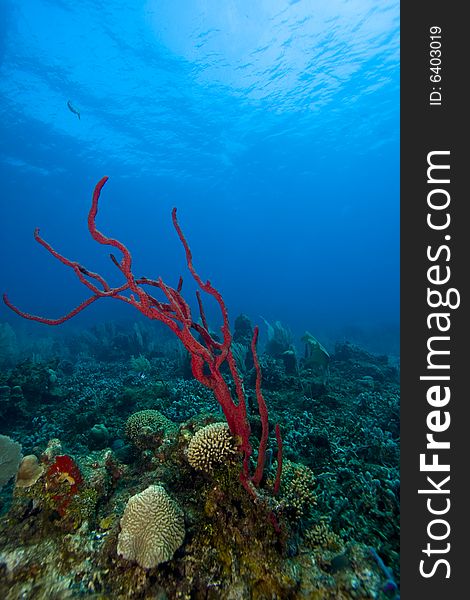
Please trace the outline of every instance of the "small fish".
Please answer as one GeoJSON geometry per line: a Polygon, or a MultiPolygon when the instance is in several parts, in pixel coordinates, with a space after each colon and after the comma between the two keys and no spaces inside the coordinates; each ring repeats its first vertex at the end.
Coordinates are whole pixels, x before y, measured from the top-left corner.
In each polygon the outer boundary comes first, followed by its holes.
{"type": "Polygon", "coordinates": [[[80,111],[72,104],[70,100],[68,100],[67,103],[67,105],[70,111],[78,116],[79,121],[80,119],[80,111]]]}

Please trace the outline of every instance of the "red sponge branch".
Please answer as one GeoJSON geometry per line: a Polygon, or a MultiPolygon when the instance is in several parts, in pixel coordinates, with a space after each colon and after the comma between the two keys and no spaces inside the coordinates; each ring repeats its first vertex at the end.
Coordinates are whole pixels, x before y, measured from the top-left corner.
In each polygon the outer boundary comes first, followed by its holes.
{"type": "MultiPolygon", "coordinates": [[[[119,250],[122,256],[120,260],[110,253],[111,260],[124,276],[125,283],[112,288],[102,276],[63,256],[41,237],[37,228],[34,237],[53,257],[72,269],[81,283],[93,294],[64,316],[54,319],[29,314],[16,307],[4,293],[3,299],[6,305],[21,317],[49,325],[58,325],[72,318],[98,299],[106,297],[114,298],[130,304],[148,318],[161,321],[171,329],[190,354],[193,375],[201,383],[212,390],[223,411],[231,432],[237,439],[239,449],[243,456],[243,467],[240,477],[245,488],[253,494],[253,486],[258,486],[262,478],[269,431],[267,406],[261,392],[261,371],[256,351],[258,332],[255,328],[251,347],[256,371],[256,393],[262,426],[262,433],[255,473],[251,477],[249,465],[252,448],[250,442],[250,426],[248,421],[244,388],[231,348],[232,339],[226,305],[220,293],[209,281],[203,282],[193,265],[192,253],[178,222],[176,208],[172,212],[172,222],[185,251],[188,269],[201,290],[214,298],[219,306],[222,317],[222,342],[216,340],[209,331],[200,293],[196,292],[201,322],[193,319],[190,307],[182,295],[183,280],[181,276],[175,289],[161,279],[135,278],[132,272],[132,257],[126,246],[118,240],[108,237],[98,230],[96,223],[100,194],[109,177],[103,177],[94,188],[92,203],[88,216],[88,228],[93,239],[100,244],[119,250]],[[223,364],[227,362],[235,387],[235,399],[228,384],[221,372],[223,364]],[[144,286],[159,289],[167,301],[157,300],[144,286]]],[[[278,447],[280,448],[280,433],[276,428],[278,447]]]]}

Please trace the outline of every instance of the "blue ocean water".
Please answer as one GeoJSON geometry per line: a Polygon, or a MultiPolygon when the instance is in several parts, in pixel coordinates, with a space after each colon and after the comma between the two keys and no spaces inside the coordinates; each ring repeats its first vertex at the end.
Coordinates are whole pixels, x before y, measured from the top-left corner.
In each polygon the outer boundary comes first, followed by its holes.
{"type": "MultiPolygon", "coordinates": [[[[135,275],[163,279],[174,286],[183,273],[189,301],[193,292],[182,249],[171,223],[171,208],[176,205],[181,225],[193,252],[195,266],[204,280],[208,278],[223,293],[232,321],[242,311],[255,323],[280,320],[298,339],[308,329],[328,347],[338,339],[355,339],[373,351],[398,353],[399,280],[399,3],[395,0],[288,1],[116,0],[27,0],[21,3],[5,0],[0,4],[0,166],[2,226],[0,240],[1,287],[15,304],[29,312],[55,318],[66,313],[88,295],[71,271],[48,255],[32,238],[35,226],[55,249],[119,284],[120,278],[106,251],[90,238],[86,220],[93,188],[104,174],[110,178],[103,191],[97,223],[103,232],[124,242],[133,254],[135,275]],[[67,107],[68,100],[80,113],[80,118],[67,107]]],[[[75,327],[120,318],[136,319],[133,309],[116,300],[101,300],[75,318],[75,327]]],[[[17,326],[20,319],[1,304],[0,320],[17,326]]],[[[214,327],[219,321],[218,308],[207,301],[207,314],[214,327]]],[[[46,326],[31,323],[32,335],[46,326]]]]}

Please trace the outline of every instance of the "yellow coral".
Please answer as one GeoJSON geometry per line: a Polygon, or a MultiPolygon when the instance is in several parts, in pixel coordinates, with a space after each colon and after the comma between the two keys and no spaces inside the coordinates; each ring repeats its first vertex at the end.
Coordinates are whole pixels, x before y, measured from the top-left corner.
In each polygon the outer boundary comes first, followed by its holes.
{"type": "Polygon", "coordinates": [[[317,547],[320,547],[327,550],[338,551],[343,548],[343,543],[340,537],[330,529],[327,523],[323,519],[313,525],[305,532],[304,537],[306,545],[313,549],[317,547]]]}
{"type": "Polygon", "coordinates": [[[199,430],[192,438],[189,444],[187,452],[188,461],[195,469],[208,472],[212,472],[215,467],[229,460],[236,452],[234,439],[229,430],[227,423],[222,422],[208,425],[199,430]]]}
{"type": "Polygon", "coordinates": [[[315,478],[313,472],[308,466],[285,460],[283,465],[283,469],[281,482],[282,500],[286,510],[296,519],[300,518],[307,514],[310,509],[316,502],[316,496],[314,491],[315,485],[315,478]]]}

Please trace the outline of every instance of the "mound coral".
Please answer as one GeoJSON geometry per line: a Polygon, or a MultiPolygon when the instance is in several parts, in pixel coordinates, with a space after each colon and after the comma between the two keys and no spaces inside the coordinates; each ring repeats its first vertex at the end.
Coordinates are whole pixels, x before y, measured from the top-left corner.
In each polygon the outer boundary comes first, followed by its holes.
{"type": "Polygon", "coordinates": [[[138,448],[143,449],[154,446],[156,442],[162,442],[166,434],[174,431],[176,427],[174,423],[156,410],[149,409],[147,410],[142,410],[132,414],[127,420],[125,428],[126,437],[138,448]]]}
{"type": "Polygon", "coordinates": [[[202,428],[193,436],[189,444],[187,452],[188,461],[195,469],[208,472],[212,472],[215,467],[229,460],[236,451],[234,439],[226,423],[213,423],[202,428]]]}
{"type": "Polygon", "coordinates": [[[118,555],[128,560],[137,562],[141,567],[149,569],[171,559],[174,553],[181,545],[185,537],[184,517],[182,509],[167,493],[161,485],[152,485],[141,492],[131,497],[126,506],[121,522],[121,531],[118,538],[117,551],[118,555]]]}
{"type": "Polygon", "coordinates": [[[44,472],[44,466],[40,464],[36,455],[32,454],[30,455],[26,455],[22,460],[19,467],[16,478],[16,487],[21,488],[28,488],[35,484],[44,472]]]}

